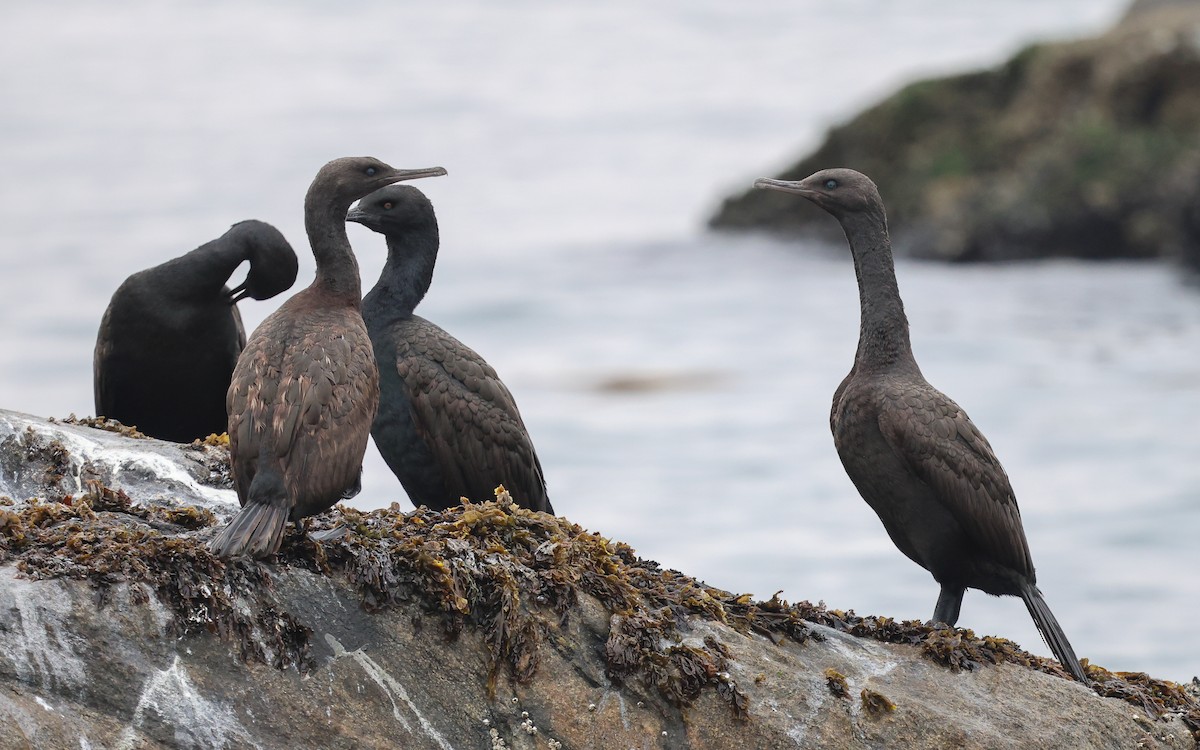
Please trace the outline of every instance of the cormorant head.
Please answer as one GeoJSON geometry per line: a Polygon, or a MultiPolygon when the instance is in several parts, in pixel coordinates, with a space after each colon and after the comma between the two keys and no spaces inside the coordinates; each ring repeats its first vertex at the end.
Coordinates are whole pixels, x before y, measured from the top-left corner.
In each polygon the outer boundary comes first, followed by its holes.
{"type": "Polygon", "coordinates": [[[788,181],[766,178],[755,180],[755,187],[794,193],[806,198],[839,219],[850,214],[872,211],[883,212],[883,203],[877,187],[865,174],[846,168],[836,168],[819,171],[802,180],[788,181]]]}
{"type": "Polygon", "coordinates": [[[372,157],[345,157],[331,161],[321,168],[309,189],[306,207],[311,199],[326,202],[331,206],[343,206],[345,211],[355,201],[384,186],[405,180],[444,175],[447,171],[440,167],[416,169],[396,169],[372,157]]]}
{"type": "Polygon", "coordinates": [[[377,190],[364,198],[346,214],[346,220],[361,224],[381,234],[390,235],[432,229],[436,232],[437,228],[436,218],[432,204],[421,191],[411,185],[393,184],[377,190]]]}
{"type": "Polygon", "coordinates": [[[294,250],[281,233],[270,224],[255,220],[247,220],[234,225],[227,233],[244,249],[244,257],[249,263],[249,270],[245,281],[230,292],[229,301],[233,304],[246,297],[262,300],[270,298],[290,288],[295,281],[298,271],[298,261],[294,250]]]}

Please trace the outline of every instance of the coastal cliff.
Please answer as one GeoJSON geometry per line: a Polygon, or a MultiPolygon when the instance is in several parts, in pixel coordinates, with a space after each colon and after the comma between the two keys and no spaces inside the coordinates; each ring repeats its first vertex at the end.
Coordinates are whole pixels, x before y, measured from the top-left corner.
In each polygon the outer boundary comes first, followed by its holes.
{"type": "MultiPolygon", "coordinates": [[[[958,261],[992,261],[1050,257],[1111,258],[1172,258],[1200,269],[1200,1],[1158,0],[1136,3],[1118,25],[1095,39],[1030,45],[996,68],[913,83],[829,132],[822,145],[775,177],[794,181],[825,167],[845,166],[873,177],[888,205],[890,228],[898,251],[924,257],[958,261]]],[[[713,228],[831,236],[837,229],[821,212],[777,192],[748,190],[726,200],[709,222],[713,228]]]]}
{"type": "Polygon", "coordinates": [[[860,748],[1196,747],[1200,705],[1189,689],[1135,673],[1114,674],[1089,664],[1092,688],[1069,680],[1055,662],[1025,653],[1006,640],[773,599],[763,603],[725,592],[639,557],[629,547],[556,517],[516,508],[505,495],[443,512],[335,509],[308,524],[323,541],[292,533],[278,556],[264,562],[215,560],[204,545],[237,508],[220,438],[178,447],[99,420],[51,420],[0,410],[0,747],[67,748],[579,748],[860,748]]]}

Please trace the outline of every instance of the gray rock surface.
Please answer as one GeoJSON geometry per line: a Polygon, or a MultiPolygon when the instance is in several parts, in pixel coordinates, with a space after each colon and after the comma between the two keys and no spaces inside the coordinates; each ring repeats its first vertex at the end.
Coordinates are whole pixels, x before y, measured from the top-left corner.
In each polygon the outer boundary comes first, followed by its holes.
{"type": "MultiPolygon", "coordinates": [[[[314,522],[321,527],[343,524],[345,539],[319,545],[293,536],[273,562],[218,563],[202,546],[236,505],[221,468],[220,447],[188,448],[0,411],[0,595],[0,748],[409,748],[415,750],[531,748],[1192,748],[1196,742],[1180,715],[1158,716],[1057,675],[1053,664],[1019,653],[985,665],[981,656],[958,672],[930,658],[930,643],[942,643],[953,662],[972,635],[860,617],[808,605],[813,621],[788,620],[780,606],[755,605],[634,557],[629,549],[550,516],[489,503],[444,512],[332,512],[314,522]],[[200,505],[213,515],[185,515],[180,502],[200,505]],[[673,606],[656,587],[678,593],[673,606]],[[853,636],[847,630],[873,631],[875,638],[853,636]]],[[[1108,692],[1139,694],[1135,682],[1092,668],[1108,692]]]]}

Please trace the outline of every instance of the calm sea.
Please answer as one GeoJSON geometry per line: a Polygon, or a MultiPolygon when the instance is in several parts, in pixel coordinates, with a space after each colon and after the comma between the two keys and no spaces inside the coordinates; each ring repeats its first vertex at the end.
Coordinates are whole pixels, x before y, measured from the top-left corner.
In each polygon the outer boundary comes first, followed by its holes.
{"type": "MultiPolygon", "coordinates": [[[[199,245],[245,217],[274,222],[301,251],[303,283],[312,277],[302,229],[301,198],[317,167],[336,155],[371,154],[402,167],[445,166],[449,176],[420,182],[442,219],[443,258],[423,312],[489,358],[516,394],[545,465],[556,509],[584,526],[633,544],[642,554],[723,587],[905,618],[927,618],[937,595],[934,581],[898,553],[842,472],[827,429],[829,399],[852,359],[858,322],[853,274],[846,250],[704,234],[703,220],[722,194],[780,169],[835,123],[912,77],[995,63],[1032,39],[1093,34],[1124,9],[1117,0],[995,0],[990,3],[776,0],[748,4],[701,0],[484,3],[151,2],[7,4],[0,11],[0,405],[42,415],[91,414],[91,358],[96,326],[113,288],[128,274],[199,245]]],[[[1055,263],[957,268],[902,261],[898,271],[925,375],[967,408],[1002,457],[1018,492],[1043,591],[1080,653],[1106,666],[1182,680],[1200,672],[1200,592],[1193,549],[1200,530],[1200,296],[1158,265],[1055,263]]],[[[1046,653],[1019,600],[968,594],[961,623],[1046,653]]],[[[360,506],[407,501],[372,448],[360,506]]],[[[369,287],[385,257],[381,238],[355,225],[350,231],[369,287]]],[[[276,307],[271,301],[241,305],[251,326],[276,307]]]]}

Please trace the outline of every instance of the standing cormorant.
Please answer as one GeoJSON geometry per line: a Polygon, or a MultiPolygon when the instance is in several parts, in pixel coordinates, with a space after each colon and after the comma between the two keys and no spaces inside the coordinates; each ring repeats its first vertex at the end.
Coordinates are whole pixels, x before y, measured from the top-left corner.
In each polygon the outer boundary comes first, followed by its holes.
{"type": "Polygon", "coordinates": [[[966,587],[997,595],[1020,596],[1056,658],[1079,682],[1088,680],[1067,638],[1037,588],[1035,572],[1014,493],[1005,472],[985,437],[956,403],[926,382],[912,354],[907,321],[897,285],[884,205],[874,182],[849,168],[819,171],[802,181],[759,179],[754,186],[799,194],[837,218],[848,239],[858,280],[861,311],[860,337],[853,368],[834,393],[831,423],[836,449],[850,479],[878,516],[898,549],[931,573],[941,588],[932,620],[952,627],[956,623],[966,587]]]}
{"type": "Polygon", "coordinates": [[[278,551],[286,522],[324,511],[359,487],[362,459],[378,400],[378,371],[361,313],[359,268],[346,235],[345,214],[355,200],[396,181],[446,174],[442,167],[401,171],[370,157],[349,157],[331,161],[320,170],[308,190],[304,203],[306,232],[316,261],[316,277],[310,286],[290,298],[254,331],[237,363],[227,397],[232,472],[242,510],[211,543],[212,552],[223,557],[245,554],[261,557],[278,551]]]}
{"type": "Polygon", "coordinates": [[[413,313],[430,287],[439,246],[438,224],[430,201],[413,186],[394,185],[379,190],[362,200],[345,218],[385,235],[389,255],[379,280],[363,300],[363,314],[380,367],[381,404],[371,431],[376,445],[414,504],[441,510],[458,504],[461,496],[477,501],[491,498],[497,485],[503,484],[518,505],[553,514],[539,460],[513,398],[493,368],[483,358],[435,324],[413,313]]]}
{"type": "Polygon", "coordinates": [[[94,389],[96,414],[119,420],[153,437],[176,442],[185,442],[226,431],[226,393],[246,336],[235,302],[243,298],[268,299],[291,287],[297,275],[297,257],[279,230],[263,222],[251,220],[236,224],[224,234],[182,256],[129,276],[115,291],[101,321],[94,353],[94,389]],[[225,286],[231,274],[246,260],[250,267],[244,283],[232,291],[225,286]]]}

